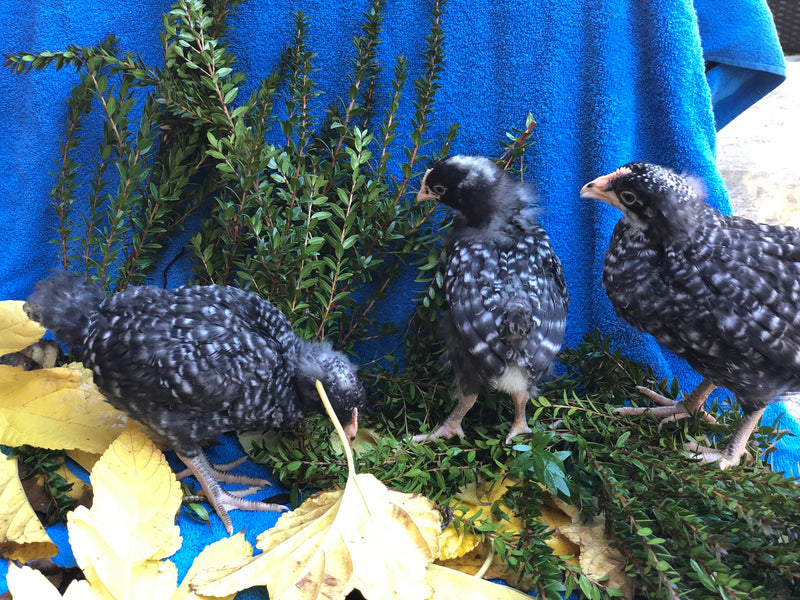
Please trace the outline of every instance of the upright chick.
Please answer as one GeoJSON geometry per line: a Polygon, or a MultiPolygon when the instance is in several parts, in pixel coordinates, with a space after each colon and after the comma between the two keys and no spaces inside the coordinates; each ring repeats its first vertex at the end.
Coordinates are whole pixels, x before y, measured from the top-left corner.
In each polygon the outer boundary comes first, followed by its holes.
{"type": "Polygon", "coordinates": [[[29,317],[51,330],[59,341],[80,348],[84,365],[93,371],[97,386],[112,405],[130,415],[168,443],[197,478],[229,534],[233,531],[228,509],[285,510],[283,506],[246,500],[221,488],[219,481],[262,485],[266,482],[229,474],[212,467],[198,443],[226,432],[288,427],[323,408],[314,386],[317,378],[324,384],[337,414],[351,437],[355,436],[358,408],[364,404],[366,394],[349,360],[325,345],[309,343],[295,336],[287,318],[271,304],[239,289],[222,286],[186,286],[171,291],[149,286],[132,287],[107,299],[99,288],[64,272],[37,283],[24,308],[29,317]]]}
{"type": "Polygon", "coordinates": [[[425,174],[417,201],[432,199],[454,208],[456,215],[446,235],[444,249],[446,259],[444,283],[445,298],[449,309],[444,316],[446,355],[454,373],[454,389],[458,404],[441,426],[432,433],[415,436],[414,441],[464,435],[461,425],[462,419],[475,402],[482,387],[486,386],[511,394],[516,413],[506,443],[517,435],[531,432],[526,420],[525,407],[539,380],[547,373],[563,341],[569,300],[561,264],[550,244],[548,236],[536,220],[528,189],[486,158],[457,155],[443,159],[425,174]]]}
{"type": "MultiPolygon", "coordinates": [[[[624,213],[615,229],[605,259],[603,282],[617,314],[640,330],[649,333],[692,366],[705,380],[686,398],[678,403],[649,392],[649,396],[662,406],[651,411],[668,422],[699,412],[706,397],[717,386],[724,386],[735,394],[744,413],[741,424],[723,452],[692,444],[686,448],[723,468],[740,463],[747,441],[767,405],[800,388],[800,231],[790,227],[759,224],[743,218],[723,215],[705,203],[701,186],[663,167],[635,161],[585,185],[580,192],[582,197],[603,200],[624,213]]],[[[649,409],[617,409],[623,414],[641,414],[649,409]]]]}

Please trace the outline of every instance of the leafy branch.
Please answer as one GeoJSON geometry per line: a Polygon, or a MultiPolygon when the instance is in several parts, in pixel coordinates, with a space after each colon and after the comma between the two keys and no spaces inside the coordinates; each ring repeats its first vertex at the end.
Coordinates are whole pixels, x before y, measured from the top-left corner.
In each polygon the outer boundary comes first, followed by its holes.
{"type": "MultiPolygon", "coordinates": [[[[635,403],[647,401],[635,388],[641,384],[664,393],[679,391],[671,382],[655,380],[651,370],[610,349],[609,341],[594,332],[578,347],[564,349],[560,358],[566,373],[547,382],[534,404],[533,433],[527,443],[509,447],[502,442],[510,409],[491,393],[465,417],[466,440],[410,444],[404,439],[426,419],[441,420],[447,412],[447,403],[428,400],[444,391],[422,378],[413,385],[387,374],[382,385],[394,386],[375,422],[375,440],[359,453],[360,469],[370,471],[400,490],[420,492],[445,505],[466,483],[516,476],[521,484],[509,489],[504,499],[526,525],[516,543],[493,535],[493,543],[522,579],[544,598],[558,598],[577,589],[585,598],[603,598],[621,594],[552,554],[552,549],[541,541],[553,534],[540,523],[545,488],[575,506],[587,520],[603,514],[609,543],[625,555],[628,576],[636,582],[638,594],[650,598],[794,598],[800,589],[800,536],[797,482],[760,464],[720,472],[716,466],[699,463],[681,452],[687,437],[698,435],[701,425],[690,421],[658,428],[656,419],[619,417],[612,412],[626,397],[635,403]]],[[[277,476],[299,494],[304,490],[328,487],[341,481],[342,461],[321,423],[311,419],[294,431],[255,439],[254,456],[270,465],[277,476]]],[[[762,451],[776,434],[774,428],[763,427],[759,444],[762,451]]],[[[721,414],[721,421],[736,421],[736,411],[715,406],[711,410],[721,414]]],[[[460,526],[470,529],[468,519],[460,526]]]]}

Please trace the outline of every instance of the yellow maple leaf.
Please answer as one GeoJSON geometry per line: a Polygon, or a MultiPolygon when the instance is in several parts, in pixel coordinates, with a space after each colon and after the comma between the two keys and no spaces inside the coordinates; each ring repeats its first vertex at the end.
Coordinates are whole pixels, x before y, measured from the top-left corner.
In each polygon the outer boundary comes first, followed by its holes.
{"type": "Polygon", "coordinates": [[[13,598],[17,600],[23,600],[27,598],[35,598],[38,600],[61,600],[62,596],[49,580],[38,570],[25,566],[20,567],[12,562],[9,565],[6,581],[10,592],[13,598]]]}
{"type": "MultiPolygon", "coordinates": [[[[68,515],[69,538],[73,553],[86,579],[72,582],[63,596],[67,600],[137,600],[141,598],[160,600],[207,600],[190,589],[189,581],[196,573],[214,566],[252,558],[253,549],[241,533],[208,545],[196,558],[180,586],[177,585],[177,569],[171,561],[165,559],[181,546],[181,538],[174,520],[182,498],[179,486],[162,453],[133,423],[111,444],[92,469],[91,480],[94,487],[94,500],[91,509],[80,506],[68,515]]],[[[15,600],[55,600],[63,598],[40,572],[26,567],[21,569],[12,564],[9,571],[8,584],[15,600]]],[[[223,600],[232,600],[234,594],[228,594],[223,600]]]]}
{"type": "Polygon", "coordinates": [[[17,460],[0,453],[0,555],[7,558],[24,562],[38,558],[51,557],[58,553],[58,548],[50,539],[36,514],[29,503],[19,478],[17,460]]]}
{"type": "Polygon", "coordinates": [[[58,591],[56,587],[39,571],[27,566],[20,567],[12,562],[9,566],[7,579],[8,587],[14,600],[102,600],[107,597],[97,593],[86,580],[73,580],[69,585],[63,596],[58,591]]]}
{"type": "Polygon", "coordinates": [[[80,506],[69,514],[67,526],[73,553],[94,593],[103,598],[126,599],[147,598],[172,598],[177,586],[177,570],[172,562],[159,560],[173,554],[182,544],[175,518],[182,499],[180,487],[163,455],[139,429],[131,424],[108,448],[94,467],[90,476],[94,492],[92,509],[80,506]]]}
{"type": "Polygon", "coordinates": [[[46,330],[37,323],[29,319],[23,310],[24,301],[5,300],[0,302],[0,356],[22,350],[36,342],[45,334],[46,330]]]}
{"type": "MultiPolygon", "coordinates": [[[[576,507],[548,494],[546,501],[541,507],[542,515],[536,519],[547,524],[551,530],[551,537],[545,541],[553,550],[554,554],[581,568],[586,576],[596,581],[608,577],[604,585],[621,590],[626,598],[633,598],[633,581],[624,573],[625,559],[621,552],[611,547],[605,532],[605,521],[603,515],[598,515],[590,522],[583,522],[576,507]]],[[[440,564],[470,575],[480,573],[483,577],[503,579],[510,585],[526,589],[530,588],[530,580],[526,578],[519,580],[517,574],[492,551],[491,541],[478,541],[474,544],[468,534],[463,534],[460,547],[454,543],[449,556],[440,551],[440,564]]],[[[479,522],[496,520],[490,516],[489,509],[515,481],[507,478],[490,486],[485,482],[465,487],[455,498],[463,510],[467,507],[466,516],[473,517],[482,507],[485,511],[475,519],[479,522]]],[[[499,528],[514,533],[514,527],[521,524],[518,519],[501,522],[499,528]]],[[[451,524],[443,533],[444,538],[456,539],[455,529],[451,524]]],[[[507,514],[510,509],[501,502],[500,509],[507,514]]]]}
{"type": "Polygon", "coordinates": [[[130,425],[108,448],[94,467],[90,476],[94,492],[93,508],[78,507],[70,516],[88,523],[102,534],[110,529],[114,530],[113,539],[109,540],[115,552],[134,561],[163,558],[172,555],[181,545],[179,529],[173,521],[182,501],[180,487],[162,452],[134,425],[130,425]]]}
{"type": "Polygon", "coordinates": [[[90,473],[102,454],[90,452],[77,449],[66,450],[67,456],[73,460],[84,469],[90,473]]]}
{"type": "Polygon", "coordinates": [[[428,583],[436,590],[432,600],[531,600],[531,596],[521,592],[512,587],[499,585],[481,578],[436,564],[431,564],[428,568],[428,583]]]}
{"type": "MultiPolygon", "coordinates": [[[[209,597],[196,594],[190,587],[190,583],[197,574],[205,570],[219,568],[220,565],[239,565],[253,556],[253,546],[245,540],[244,533],[240,532],[235,535],[221,539],[206,547],[196,558],[184,578],[180,587],[176,590],[173,600],[201,600],[209,597]]],[[[222,598],[222,600],[232,600],[236,593],[232,593],[222,598]]]]}
{"type": "Polygon", "coordinates": [[[7,576],[7,582],[9,591],[15,600],[60,600],[67,596],[62,596],[51,582],[38,570],[25,566],[19,567],[13,562],[9,564],[7,576]]]}
{"type": "Polygon", "coordinates": [[[102,453],[120,433],[127,420],[125,414],[109,405],[92,381],[91,372],[78,363],[63,367],[26,371],[19,367],[0,365],[0,444],[15,446],[27,444],[46,449],[77,449],[96,454],[102,453]]]}
{"type": "MultiPolygon", "coordinates": [[[[434,591],[426,581],[426,569],[438,552],[438,538],[441,527],[439,514],[431,501],[420,495],[403,493],[389,489],[370,474],[356,474],[352,453],[339,423],[329,408],[328,410],[345,448],[349,474],[345,489],[318,493],[309,498],[296,510],[281,516],[275,527],[258,536],[257,545],[263,553],[236,566],[227,565],[207,570],[194,577],[190,587],[205,595],[221,596],[257,585],[266,585],[271,599],[282,600],[340,599],[355,588],[371,600],[418,598],[429,598],[434,591]]],[[[319,382],[317,386],[326,408],[330,405],[319,382]]]]}
{"type": "MultiPolygon", "coordinates": [[[[459,512],[461,520],[470,520],[477,525],[488,522],[496,523],[496,532],[518,535],[524,526],[521,520],[502,499],[508,488],[518,484],[518,480],[508,477],[504,477],[491,483],[484,480],[464,486],[454,496],[450,506],[459,512]],[[495,517],[492,513],[492,506],[499,502],[498,507],[503,516],[495,517]]],[[[455,568],[461,568],[461,564],[465,572],[473,573],[476,560],[481,564],[481,560],[469,555],[480,546],[484,546],[488,551],[488,545],[483,543],[481,536],[452,523],[442,532],[442,543],[438,559],[442,562],[467,557],[462,563],[453,562],[447,564],[455,568]]],[[[566,557],[573,564],[578,564],[577,555],[580,549],[560,532],[560,527],[572,524],[572,517],[563,511],[561,507],[553,504],[548,495],[548,502],[541,507],[542,516],[537,519],[545,523],[553,530],[553,534],[545,543],[551,547],[556,555],[566,557]]]]}
{"type": "MultiPolygon", "coordinates": [[[[508,478],[503,478],[490,484],[485,481],[464,485],[449,503],[452,508],[460,513],[460,520],[471,520],[475,523],[493,522],[497,523],[497,531],[503,532],[517,533],[524,527],[521,521],[504,502],[498,506],[506,518],[497,519],[491,512],[492,506],[501,499],[506,490],[517,482],[508,478]]],[[[467,531],[462,527],[457,528],[454,522],[445,528],[442,534],[442,541],[438,559],[444,561],[461,557],[471,552],[482,542],[482,535],[467,531]]]]}
{"type": "MultiPolygon", "coordinates": [[[[38,570],[25,566],[20,567],[10,562],[7,578],[8,587],[14,600],[103,600],[109,597],[107,590],[98,591],[86,580],[73,580],[62,597],[54,585],[38,570]]],[[[184,581],[198,568],[198,562],[201,566],[208,561],[223,561],[226,553],[232,550],[235,552],[244,549],[252,556],[252,546],[244,540],[244,536],[240,533],[207,546],[195,560],[184,581]]],[[[172,600],[211,600],[206,597],[197,596],[188,589],[188,583],[185,583],[175,591],[172,600]]],[[[143,598],[167,598],[164,589],[145,589],[143,598]]],[[[232,600],[234,596],[229,596],[218,600],[232,600]]]]}

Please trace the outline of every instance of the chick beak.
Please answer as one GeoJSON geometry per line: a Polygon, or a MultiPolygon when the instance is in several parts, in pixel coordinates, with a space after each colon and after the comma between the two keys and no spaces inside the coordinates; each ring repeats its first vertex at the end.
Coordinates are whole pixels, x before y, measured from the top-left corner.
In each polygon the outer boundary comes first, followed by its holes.
{"type": "Polygon", "coordinates": [[[612,179],[612,175],[604,175],[593,180],[582,187],[580,191],[580,197],[590,199],[600,200],[622,211],[622,206],[617,198],[615,193],[609,190],[609,183],[612,179]]]}
{"type": "Polygon", "coordinates": [[[431,171],[429,168],[426,172],[422,180],[420,190],[416,197],[416,202],[422,202],[428,200],[439,200],[438,196],[430,191],[427,185],[427,178],[431,171]]]}
{"type": "Polygon", "coordinates": [[[352,419],[350,423],[346,424],[343,428],[346,436],[350,443],[354,441],[357,433],[358,427],[358,410],[355,406],[352,410],[352,419]]]}

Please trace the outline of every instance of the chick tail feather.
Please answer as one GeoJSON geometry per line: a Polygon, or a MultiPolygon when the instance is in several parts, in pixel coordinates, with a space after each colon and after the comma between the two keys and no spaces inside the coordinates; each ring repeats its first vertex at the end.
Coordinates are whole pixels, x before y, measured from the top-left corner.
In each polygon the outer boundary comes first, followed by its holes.
{"type": "Polygon", "coordinates": [[[505,325],[505,333],[508,340],[519,341],[526,339],[530,334],[532,327],[532,313],[529,303],[523,301],[519,299],[515,299],[508,302],[506,306],[505,325]]]}
{"type": "Polygon", "coordinates": [[[105,296],[99,287],[69,273],[54,271],[52,276],[35,284],[34,291],[28,298],[23,308],[28,317],[53,332],[54,337],[59,341],[70,346],[82,345],[86,341],[91,315],[97,312],[105,296]]]}

